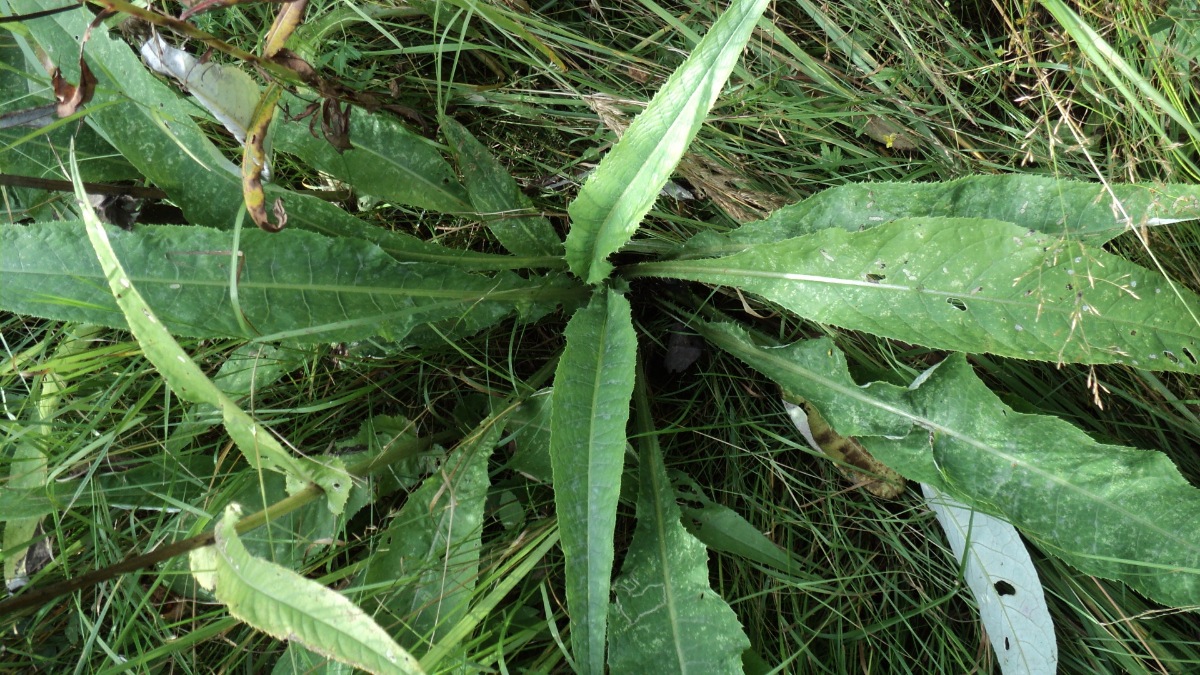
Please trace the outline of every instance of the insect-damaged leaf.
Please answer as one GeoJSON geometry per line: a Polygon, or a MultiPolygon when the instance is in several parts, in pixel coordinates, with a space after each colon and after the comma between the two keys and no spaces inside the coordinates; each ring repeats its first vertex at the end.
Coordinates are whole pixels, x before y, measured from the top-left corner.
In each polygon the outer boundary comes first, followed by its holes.
{"type": "Polygon", "coordinates": [[[1122,363],[1148,369],[1200,372],[1200,334],[1193,308],[1200,307],[1200,297],[1156,273],[1099,249],[994,220],[951,218],[911,218],[852,233],[834,228],[779,242],[756,244],[742,252],[721,258],[643,264],[634,268],[635,275],[661,276],[735,287],[778,303],[801,317],[940,349],[988,353],[1033,360],[1086,363],[1122,363]]]}

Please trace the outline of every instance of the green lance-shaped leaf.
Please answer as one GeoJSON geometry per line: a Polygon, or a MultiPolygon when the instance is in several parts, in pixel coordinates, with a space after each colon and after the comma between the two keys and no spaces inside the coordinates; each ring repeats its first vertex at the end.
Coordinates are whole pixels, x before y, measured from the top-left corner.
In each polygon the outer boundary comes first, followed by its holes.
{"type": "MultiPolygon", "coordinates": [[[[111,37],[103,25],[92,31],[85,54],[98,83],[87,120],[155,186],[165,191],[192,223],[216,227],[233,227],[242,199],[241,172],[215,146],[191,117],[199,110],[148,70],[126,43],[111,37]]],[[[451,249],[371,225],[322,199],[267,185],[267,202],[282,197],[291,229],[304,229],[332,236],[352,236],[377,243],[391,255],[401,260],[445,262],[477,269],[506,269],[514,267],[513,258],[451,249]]],[[[92,19],[86,12],[62,13],[28,24],[29,35],[64,72],[65,78],[77,82],[78,40],[92,19]]],[[[22,13],[55,8],[51,0],[10,0],[13,11],[22,13]]],[[[376,149],[387,139],[371,135],[369,122],[363,134],[376,149]]],[[[442,169],[430,169],[432,176],[450,168],[441,156],[442,169]]],[[[468,208],[460,198],[461,211],[468,208]]],[[[418,140],[426,148],[428,141],[418,140]]]]}
{"type": "Polygon", "coordinates": [[[531,200],[522,193],[519,186],[506,170],[465,127],[452,118],[442,117],[441,127],[456,156],[474,210],[485,217],[485,223],[504,247],[514,254],[530,256],[562,256],[563,245],[549,221],[538,213],[531,200]]]}
{"type": "Polygon", "coordinates": [[[950,217],[998,220],[1057,237],[1081,240],[1097,247],[1130,229],[1162,226],[1200,217],[1200,187],[1180,184],[1107,185],[1032,175],[1017,174],[994,176],[972,176],[948,182],[930,183],[853,183],[826,190],[796,204],[780,208],[764,220],[748,224],[723,235],[705,232],[685,244],[686,257],[727,255],[741,251],[754,244],[768,244],[834,227],[854,232],[904,218],[950,217]]]}
{"type": "Polygon", "coordinates": [[[363,580],[368,587],[379,588],[389,584],[397,585],[381,604],[395,618],[385,623],[403,626],[397,638],[415,652],[417,646],[427,647],[442,639],[447,631],[466,614],[478,574],[484,506],[489,485],[487,463],[503,429],[503,422],[490,417],[450,455],[446,463],[426,479],[408,498],[404,506],[391,522],[378,548],[369,561],[363,580]]]}
{"type": "Polygon", "coordinates": [[[556,505],[565,560],[566,593],[576,667],[583,672],[602,674],[605,661],[605,636],[614,552],[615,522],[626,443],[626,426],[636,358],[636,342],[628,300],[610,289],[599,288],[586,308],[577,311],[566,327],[566,347],[556,371],[551,412],[551,457],[556,505]]]}
{"type": "Polygon", "coordinates": [[[431,142],[407,129],[395,119],[381,113],[370,113],[354,107],[349,114],[349,138],[352,148],[339,153],[321,134],[320,110],[313,113],[316,117],[294,118],[304,111],[307,101],[295,96],[286,96],[280,106],[291,114],[284,115],[273,124],[276,148],[297,155],[305,162],[354,187],[360,192],[401,204],[447,212],[468,212],[472,210],[467,193],[457,179],[451,166],[431,142]]]}
{"type": "Polygon", "coordinates": [[[569,208],[572,226],[566,241],[567,259],[571,269],[577,276],[593,284],[607,278],[613,267],[605,260],[630,239],[696,134],[734,67],[761,14],[768,4],[767,0],[735,0],[711,28],[682,66],[674,72],[643,113],[636,118],[614,148],[606,155],[569,208]]]}
{"type": "MultiPolygon", "coordinates": [[[[491,277],[470,274],[450,266],[398,262],[374,244],[350,238],[330,239],[307,231],[289,230],[274,234],[251,230],[241,232],[237,263],[231,249],[233,238],[228,232],[199,227],[140,226],[133,233],[114,230],[106,239],[126,268],[126,275],[161,321],[173,334],[202,337],[233,336],[252,338],[263,336],[305,343],[358,340],[377,335],[400,340],[414,327],[436,320],[462,320],[477,328],[476,315],[492,323],[514,310],[536,314],[547,304],[582,295],[583,290],[561,281],[523,280],[508,271],[491,277]],[[236,277],[237,307],[231,299],[230,277],[236,277]]],[[[105,278],[77,223],[57,222],[24,226],[0,224],[0,308],[22,314],[119,327],[127,323],[106,287],[105,278]]]]}
{"type": "Polygon", "coordinates": [[[842,355],[827,338],[772,348],[758,346],[744,330],[727,324],[694,326],[706,338],[816,406],[839,433],[856,436],[874,457],[910,479],[929,484],[969,506],[1006,519],[1041,546],[1087,574],[1119,580],[1159,602],[1176,607],[1200,604],[1200,545],[1193,533],[1200,531],[1200,491],[1190,485],[1163,453],[1097,443],[1073,425],[1056,418],[1016,413],[990,392],[961,355],[954,355],[921,377],[908,389],[878,382],[861,387],[851,378],[842,355]]]}
{"type": "Polygon", "coordinates": [[[342,595],[279,565],[250,555],[234,529],[241,510],[230,505],[215,531],[215,545],[193,551],[190,562],[193,574],[204,587],[213,591],[217,599],[226,606],[232,616],[278,639],[294,641],[319,654],[373,673],[423,673],[414,658],[403,649],[369,616],[342,595]]]}
{"type": "Polygon", "coordinates": [[[1200,372],[1199,324],[1200,298],[1158,274],[1103,251],[1001,222],[976,219],[902,219],[857,234],[834,228],[777,243],[756,245],[741,253],[723,258],[638,265],[631,272],[636,276],[662,276],[737,287],[777,303],[805,318],[936,348],[1058,362],[1121,363],[1148,369],[1200,372]]]}
{"type": "Polygon", "coordinates": [[[612,673],[741,673],[741,654],[751,645],[731,607],[710,587],[707,548],[681,526],[679,509],[653,430],[644,384],[635,394],[641,443],[636,530],[619,579],[614,583],[615,599],[610,612],[612,631],[609,667],[612,673]]]}
{"type": "MultiPolygon", "coordinates": [[[[126,273],[110,242],[108,231],[89,206],[83,209],[87,239],[91,241],[102,275],[94,281],[106,280],[119,310],[147,357],[164,377],[174,393],[183,400],[212,405],[220,410],[226,429],[252,467],[282,472],[291,482],[298,480],[319,485],[326,493],[331,511],[336,514],[341,512],[349,495],[352,479],[340,462],[321,463],[311,459],[293,457],[268,430],[260,425],[211,382],[175,341],[126,273]]],[[[83,205],[86,198],[72,157],[72,171],[75,178],[76,196],[83,205]]],[[[293,492],[303,486],[291,485],[293,492]]]]}

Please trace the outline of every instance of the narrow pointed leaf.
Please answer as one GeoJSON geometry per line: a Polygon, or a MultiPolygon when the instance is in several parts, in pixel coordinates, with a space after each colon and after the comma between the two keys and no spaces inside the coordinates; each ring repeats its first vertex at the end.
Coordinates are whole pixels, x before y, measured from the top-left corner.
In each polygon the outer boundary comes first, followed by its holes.
{"type": "Polygon", "coordinates": [[[579,671],[600,674],[604,672],[606,627],[613,562],[616,514],[626,442],[626,425],[634,379],[636,343],[629,302],[613,290],[598,289],[589,305],[575,313],[566,329],[566,348],[556,371],[551,412],[551,454],[556,508],[559,520],[565,564],[567,601],[574,657],[579,671]]]}
{"type": "Polygon", "coordinates": [[[1053,624],[1037,572],[1027,550],[1016,529],[1006,521],[968,507],[924,483],[922,489],[927,501],[942,526],[957,562],[962,566],[964,578],[980,610],[981,619],[1004,675],[1054,675],[1057,671],[1058,656],[1053,624]]]}
{"type": "Polygon", "coordinates": [[[423,673],[415,659],[403,649],[369,616],[342,595],[279,565],[250,555],[246,550],[235,529],[240,509],[230,506],[217,527],[215,545],[192,552],[191,563],[193,573],[205,588],[210,588],[232,616],[278,639],[294,641],[319,654],[373,673],[423,673]]]}
{"type": "Polygon", "coordinates": [[[569,208],[572,226],[566,242],[567,258],[573,273],[593,284],[608,277],[613,266],[605,260],[630,239],[695,136],[726,81],[767,4],[767,0],[734,0],[693,51],[685,63],[674,72],[643,113],[636,118],[616,145],[602,161],[569,208]]]}
{"type": "MultiPolygon", "coordinates": [[[[400,263],[369,242],[347,238],[331,239],[313,233],[289,229],[275,234],[254,230],[241,232],[238,263],[234,262],[231,233],[200,227],[141,226],[134,232],[113,231],[108,242],[127,269],[126,275],[172,334],[202,337],[232,336],[288,338],[303,343],[359,340],[374,335],[401,339],[414,327],[436,320],[465,321],[477,328],[476,315],[493,322],[514,310],[537,312],[541,306],[581,294],[569,284],[525,281],[506,271],[494,277],[472,275],[454,267],[423,263],[400,263]],[[237,265],[238,308],[231,303],[230,267],[237,265]]],[[[59,222],[25,226],[0,224],[0,308],[22,314],[120,327],[127,323],[106,287],[105,279],[79,223],[59,222]]]]}
{"type": "Polygon", "coordinates": [[[927,483],[972,507],[1006,519],[1046,550],[1090,575],[1119,580],[1161,603],[1176,606],[1200,605],[1200,544],[1193,534],[1200,529],[1200,494],[1162,453],[1098,443],[1069,423],[1052,417],[1020,414],[1007,407],[985,386],[962,355],[954,355],[921,376],[910,390],[879,382],[860,387],[850,376],[842,356],[828,339],[814,340],[769,349],[755,344],[746,332],[727,324],[695,326],[705,337],[816,406],[839,433],[856,436],[872,455],[909,479],[927,483]]]}
{"type": "Polygon", "coordinates": [[[853,183],[823,191],[803,201],[777,210],[762,221],[751,223],[723,235],[706,233],[686,243],[687,256],[731,255],[753,244],[776,242],[834,227],[854,232],[903,218],[951,217],[995,219],[1053,236],[1080,240],[1097,247],[1132,228],[1156,227],[1200,217],[1200,187],[1180,184],[1107,185],[1032,175],[1015,174],[994,176],[971,176],[948,182],[930,183],[853,183]]]}
{"type": "Polygon", "coordinates": [[[741,253],[722,258],[647,264],[635,268],[638,275],[662,276],[737,287],[777,303],[805,318],[936,348],[1057,362],[1122,363],[1147,369],[1200,372],[1200,297],[1155,273],[1109,253],[1002,222],[977,219],[902,219],[857,234],[834,228],[776,243],[756,245],[741,253]]]}
{"type": "Polygon", "coordinates": [[[505,248],[516,255],[541,256],[563,255],[563,245],[549,221],[538,213],[531,200],[522,193],[520,188],[506,170],[466,128],[451,118],[445,117],[441,121],[442,130],[455,153],[474,210],[483,216],[487,226],[505,248]]]}
{"type": "MultiPolygon", "coordinates": [[[[86,236],[91,243],[108,287],[145,355],[163,376],[175,394],[184,400],[212,405],[220,410],[226,429],[251,467],[278,471],[293,480],[317,484],[325,491],[330,511],[341,514],[353,481],[339,461],[319,462],[311,458],[295,457],[285,450],[273,434],[244,412],[225,394],[212,383],[174,340],[125,272],[111,245],[107,230],[89,207],[84,209],[86,236]]],[[[72,160],[77,199],[83,204],[85,198],[75,165],[72,160]]]]}

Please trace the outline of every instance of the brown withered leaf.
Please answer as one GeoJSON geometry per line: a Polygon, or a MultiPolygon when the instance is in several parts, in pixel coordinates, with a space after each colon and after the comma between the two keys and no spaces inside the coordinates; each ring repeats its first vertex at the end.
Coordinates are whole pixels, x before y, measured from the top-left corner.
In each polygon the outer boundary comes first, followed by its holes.
{"type": "Polygon", "coordinates": [[[52,74],[52,84],[56,99],[56,113],[60,118],[69,116],[75,113],[79,107],[90,101],[94,93],[96,79],[81,56],[79,63],[80,69],[80,81],[78,85],[72,85],[63,78],[60,70],[56,68],[52,74]]]}
{"type": "Polygon", "coordinates": [[[323,135],[328,142],[340,153],[353,148],[349,138],[349,128],[352,106],[348,103],[343,109],[338,101],[331,99],[327,99],[322,103],[321,112],[321,126],[323,135]]]}
{"type": "Polygon", "coordinates": [[[266,59],[293,71],[303,82],[311,87],[320,89],[321,85],[321,79],[313,66],[293,52],[285,48],[280,48],[266,59]]]}
{"type": "Polygon", "coordinates": [[[264,95],[247,130],[242,163],[243,194],[247,211],[256,224],[262,229],[269,232],[278,232],[285,227],[287,218],[281,200],[277,198],[273,210],[277,220],[272,224],[265,207],[265,193],[262,182],[263,171],[266,165],[266,154],[264,143],[277,101],[281,94],[279,86],[271,86],[264,95]]]}

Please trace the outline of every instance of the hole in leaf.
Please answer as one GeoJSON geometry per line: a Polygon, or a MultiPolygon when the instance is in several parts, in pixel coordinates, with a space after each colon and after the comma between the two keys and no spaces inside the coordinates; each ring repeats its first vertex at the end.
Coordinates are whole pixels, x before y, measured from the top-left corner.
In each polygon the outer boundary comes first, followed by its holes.
{"type": "Polygon", "coordinates": [[[866,280],[871,283],[879,283],[886,278],[884,275],[872,273],[869,273],[865,275],[866,280]]]}
{"type": "Polygon", "coordinates": [[[1180,362],[1178,358],[1171,350],[1165,350],[1162,352],[1164,357],[1172,363],[1178,365],[1180,362]]]}
{"type": "Polygon", "coordinates": [[[1130,333],[1129,333],[1131,337],[1137,335],[1137,331],[1135,330],[1130,330],[1130,333]]]}
{"type": "Polygon", "coordinates": [[[1010,642],[1009,638],[1006,636],[1004,640],[1005,650],[1007,651],[1011,649],[1010,642]]]}
{"type": "Polygon", "coordinates": [[[1002,580],[998,580],[994,585],[996,591],[999,595],[1004,596],[1015,595],[1016,591],[1015,587],[1006,581],[1002,580]]]}
{"type": "Polygon", "coordinates": [[[956,309],[960,311],[966,311],[967,308],[965,304],[961,299],[952,297],[947,299],[947,303],[956,309]]]}
{"type": "Polygon", "coordinates": [[[1182,350],[1183,354],[1193,365],[1197,365],[1198,361],[1197,358],[1191,349],[1184,347],[1182,350]]]}

